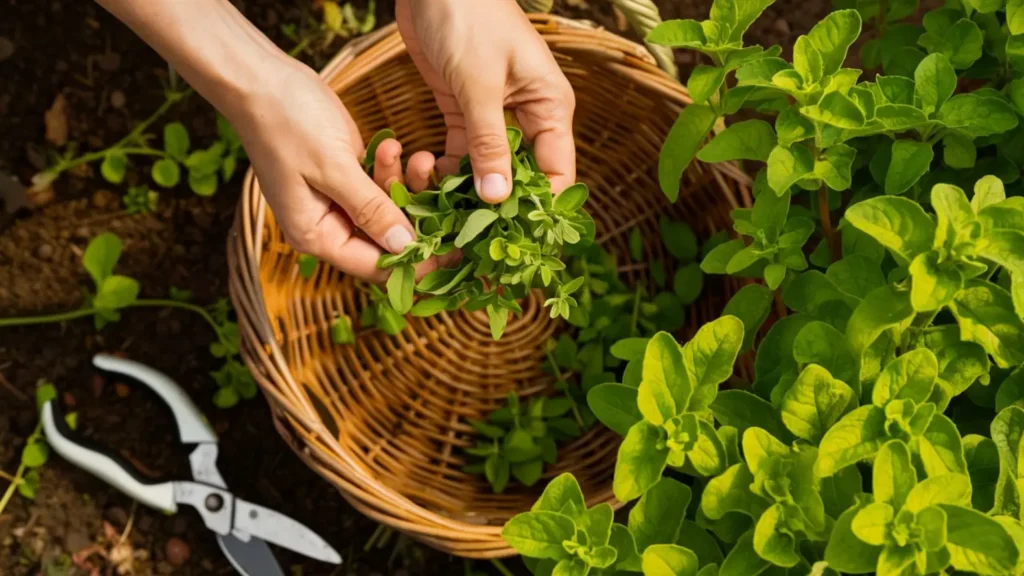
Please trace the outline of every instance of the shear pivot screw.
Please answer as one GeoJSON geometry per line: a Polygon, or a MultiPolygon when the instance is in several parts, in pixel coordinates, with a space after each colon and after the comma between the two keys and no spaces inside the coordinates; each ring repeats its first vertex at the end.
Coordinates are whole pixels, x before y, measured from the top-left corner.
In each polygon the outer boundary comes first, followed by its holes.
{"type": "Polygon", "coordinates": [[[223,498],[218,494],[211,494],[206,497],[205,501],[205,505],[208,510],[212,512],[216,512],[220,510],[223,506],[224,502],[223,498]]]}

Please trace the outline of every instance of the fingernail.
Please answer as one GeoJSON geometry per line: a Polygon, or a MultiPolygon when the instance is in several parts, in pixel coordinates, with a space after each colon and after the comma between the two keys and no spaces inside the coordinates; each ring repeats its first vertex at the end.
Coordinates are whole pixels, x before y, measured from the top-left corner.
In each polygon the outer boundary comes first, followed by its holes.
{"type": "Polygon", "coordinates": [[[400,154],[394,154],[396,155],[386,157],[382,159],[382,164],[389,167],[394,165],[400,158],[400,154]]]}
{"type": "Polygon", "coordinates": [[[507,197],[509,192],[508,183],[503,175],[495,173],[484,176],[477,189],[481,198],[486,201],[491,202],[495,202],[503,200],[507,197]]]}
{"type": "Polygon", "coordinates": [[[401,226],[393,226],[384,236],[385,247],[392,253],[397,254],[401,252],[407,245],[413,242],[412,236],[408,230],[401,226]]]}

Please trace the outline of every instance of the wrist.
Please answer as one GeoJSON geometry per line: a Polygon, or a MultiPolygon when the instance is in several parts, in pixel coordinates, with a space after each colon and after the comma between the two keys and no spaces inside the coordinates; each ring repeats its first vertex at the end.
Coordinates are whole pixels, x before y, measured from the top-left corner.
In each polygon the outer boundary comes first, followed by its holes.
{"type": "Polygon", "coordinates": [[[252,99],[253,94],[265,89],[268,83],[275,82],[294,61],[257,29],[227,0],[203,0],[202,9],[197,9],[195,3],[176,0],[99,0],[101,5],[130,27],[151,46],[200,94],[229,119],[242,103],[252,99]]]}

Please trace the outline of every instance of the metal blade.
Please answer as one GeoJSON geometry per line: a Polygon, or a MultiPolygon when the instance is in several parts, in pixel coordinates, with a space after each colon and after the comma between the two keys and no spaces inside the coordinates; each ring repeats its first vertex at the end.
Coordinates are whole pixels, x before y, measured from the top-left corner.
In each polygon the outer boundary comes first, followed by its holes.
{"type": "Polygon", "coordinates": [[[276,511],[236,498],[234,512],[234,528],[276,545],[283,547],[324,562],[334,564],[341,564],[342,558],[330,545],[314,532],[295,520],[276,511]]]}
{"type": "Polygon", "coordinates": [[[268,544],[258,538],[250,538],[248,542],[243,541],[231,534],[225,535],[217,534],[217,541],[224,554],[235,569],[244,576],[284,576],[284,573],[273,554],[268,544]]]}

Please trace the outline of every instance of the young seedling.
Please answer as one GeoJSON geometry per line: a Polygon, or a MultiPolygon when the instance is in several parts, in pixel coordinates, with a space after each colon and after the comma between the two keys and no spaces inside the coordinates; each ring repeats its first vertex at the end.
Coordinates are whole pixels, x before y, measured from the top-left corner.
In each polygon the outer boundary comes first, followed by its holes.
{"type": "Polygon", "coordinates": [[[92,316],[96,329],[100,330],[110,323],[119,321],[124,310],[135,307],[154,307],[183,309],[200,315],[214,330],[217,339],[210,345],[210,353],[224,362],[221,368],[211,374],[219,388],[214,397],[215,404],[223,409],[234,406],[240,398],[251,399],[256,395],[257,387],[249,371],[238,359],[240,340],[237,323],[230,319],[231,308],[226,299],[220,299],[211,306],[203,307],[190,303],[191,294],[172,287],[169,299],[138,299],[140,288],[138,280],[114,273],[122,252],[122,241],[114,233],[102,233],[91,240],[83,255],[83,266],[93,280],[94,292],[86,291],[86,305],[76,310],[41,316],[0,319],[0,328],[62,322],[92,316]]]}
{"type": "MultiPolygon", "coordinates": [[[[12,477],[1,473],[0,478],[7,480],[9,484],[0,500],[0,516],[15,493],[29,500],[35,500],[40,486],[39,468],[45,465],[49,458],[50,451],[42,432],[42,424],[40,420],[22,449],[20,462],[16,472],[12,477]]],[[[36,405],[38,411],[47,401],[57,399],[57,391],[53,384],[41,380],[37,385],[36,394],[36,405]]],[[[77,428],[77,412],[70,412],[64,416],[67,424],[72,430],[77,428]]]]}

